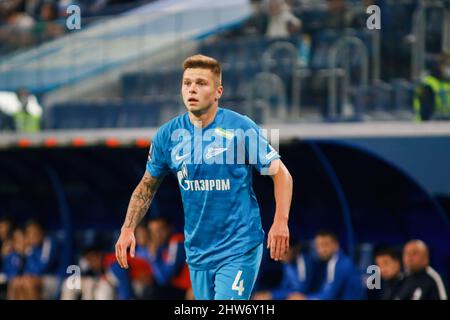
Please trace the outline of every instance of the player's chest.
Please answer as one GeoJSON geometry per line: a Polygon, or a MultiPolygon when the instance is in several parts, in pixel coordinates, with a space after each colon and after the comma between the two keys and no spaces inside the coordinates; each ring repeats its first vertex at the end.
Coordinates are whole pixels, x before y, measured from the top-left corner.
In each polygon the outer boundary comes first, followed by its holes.
{"type": "Polygon", "coordinates": [[[226,136],[217,133],[215,129],[205,132],[201,135],[194,132],[185,132],[184,134],[172,135],[173,137],[167,146],[166,151],[167,162],[172,172],[176,174],[181,171],[187,173],[191,176],[195,177],[214,176],[223,176],[227,175],[236,176],[241,176],[247,174],[247,170],[244,146],[239,144],[234,137],[226,136]]]}

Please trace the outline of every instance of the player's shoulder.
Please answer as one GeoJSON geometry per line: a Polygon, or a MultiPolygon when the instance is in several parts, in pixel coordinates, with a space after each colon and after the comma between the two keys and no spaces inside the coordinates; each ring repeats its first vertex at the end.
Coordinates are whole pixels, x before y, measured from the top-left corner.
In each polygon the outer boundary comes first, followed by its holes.
{"type": "Polygon", "coordinates": [[[237,128],[242,128],[255,127],[256,123],[246,115],[237,112],[226,108],[222,108],[224,116],[223,120],[225,124],[229,124],[237,128]]]}
{"type": "Polygon", "coordinates": [[[168,121],[163,124],[158,128],[156,133],[156,137],[161,138],[159,139],[169,138],[171,134],[174,130],[184,128],[185,118],[187,117],[187,113],[183,113],[183,114],[177,116],[168,121]]]}

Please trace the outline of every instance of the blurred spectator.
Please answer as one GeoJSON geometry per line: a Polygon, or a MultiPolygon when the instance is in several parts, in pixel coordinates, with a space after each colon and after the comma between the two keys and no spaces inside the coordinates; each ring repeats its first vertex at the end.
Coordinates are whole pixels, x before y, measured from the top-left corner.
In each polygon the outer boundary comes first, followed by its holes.
{"type": "Polygon", "coordinates": [[[34,133],[40,130],[42,113],[42,108],[35,95],[30,94],[28,90],[23,88],[17,90],[17,92],[12,92],[0,91],[0,111],[10,116],[14,119],[15,130],[18,132],[34,133]]]}
{"type": "Polygon", "coordinates": [[[59,36],[63,35],[65,30],[64,26],[58,22],[58,8],[56,4],[49,2],[44,2],[40,7],[38,20],[34,26],[33,31],[34,39],[37,44],[46,41],[50,40],[59,36]]]}
{"type": "Polygon", "coordinates": [[[266,35],[271,38],[284,37],[288,37],[300,31],[302,25],[301,20],[294,15],[291,11],[289,6],[285,2],[285,0],[268,0],[268,24],[267,28],[266,35]]]}
{"type": "Polygon", "coordinates": [[[324,27],[328,29],[343,29],[348,27],[350,23],[350,18],[345,1],[346,0],[327,0],[327,14],[324,23],[324,27]]]}
{"type": "Polygon", "coordinates": [[[183,236],[178,234],[171,234],[171,225],[163,218],[153,218],[148,223],[148,227],[141,223],[136,229],[135,234],[136,240],[135,257],[128,256],[129,269],[120,268],[114,253],[105,253],[97,248],[90,248],[83,255],[80,263],[83,267],[82,280],[82,286],[80,290],[70,290],[66,284],[71,279],[67,279],[62,292],[62,299],[83,299],[105,300],[118,299],[122,300],[137,299],[184,299],[188,296],[190,287],[189,274],[185,260],[183,236]]]}
{"type": "Polygon", "coordinates": [[[268,18],[266,10],[262,0],[251,0],[252,14],[244,24],[243,27],[243,35],[248,36],[260,36],[265,34],[267,29],[268,22],[268,18]]]}
{"type": "Polygon", "coordinates": [[[396,294],[395,299],[400,300],[447,300],[447,293],[443,282],[440,276],[429,264],[429,251],[427,246],[422,240],[412,240],[405,244],[403,252],[403,262],[406,273],[405,279],[401,287],[396,294]]]}
{"type": "Polygon", "coordinates": [[[350,258],[346,256],[340,248],[339,242],[337,237],[334,233],[324,230],[318,232],[314,240],[316,254],[321,261],[326,262],[326,267],[318,272],[322,272],[322,284],[319,290],[306,295],[302,293],[298,292],[293,293],[288,296],[288,300],[303,300],[307,299],[316,300],[334,300],[363,299],[363,288],[360,274],[357,271],[350,258]]]}
{"type": "Polygon", "coordinates": [[[7,0],[5,1],[0,1],[0,15],[8,13],[14,11],[16,11],[20,6],[23,1],[24,0],[7,0]]]}
{"type": "MultiPolygon", "coordinates": [[[[25,256],[25,237],[24,233],[22,229],[15,229],[12,234],[12,238],[4,242],[2,249],[3,271],[5,276],[5,280],[8,282],[16,277],[20,276],[23,272],[25,256]]],[[[11,289],[8,295],[15,296],[11,289]]],[[[18,297],[19,299],[22,297],[18,297]]]]}
{"type": "Polygon", "coordinates": [[[116,288],[116,298],[121,300],[138,299],[145,299],[145,289],[153,284],[153,272],[150,264],[146,258],[147,256],[147,249],[150,239],[148,230],[145,225],[142,223],[135,229],[136,245],[134,257],[128,256],[129,270],[122,269],[118,263],[114,254],[109,255],[105,262],[107,271],[106,274],[108,281],[116,288]]]}
{"type": "Polygon", "coordinates": [[[385,247],[387,248],[381,248],[376,250],[375,255],[375,264],[380,268],[381,278],[381,290],[380,295],[378,298],[382,300],[393,300],[396,296],[396,295],[404,280],[404,274],[402,273],[401,258],[394,249],[385,247]]]}
{"type": "Polygon", "coordinates": [[[266,8],[266,4],[264,0],[250,0],[251,12],[248,18],[241,24],[235,27],[225,31],[219,35],[209,37],[208,41],[222,41],[219,39],[231,39],[239,37],[256,37],[265,35],[267,30],[268,22],[268,16],[266,8]]]}
{"type": "Polygon", "coordinates": [[[6,51],[13,50],[17,48],[29,45],[31,40],[30,31],[34,25],[35,21],[31,16],[21,10],[22,1],[2,1],[0,4],[0,47],[1,51],[6,51]]]}
{"type": "Polygon", "coordinates": [[[9,0],[5,1],[0,1],[0,25],[8,25],[13,27],[17,27],[17,30],[29,28],[33,25],[34,20],[32,15],[25,11],[26,1],[20,0],[9,0]]]}
{"type": "Polygon", "coordinates": [[[190,280],[189,271],[185,262],[186,258],[184,246],[184,238],[182,234],[172,234],[172,228],[169,222],[163,217],[155,217],[148,222],[148,226],[150,234],[150,240],[147,253],[147,258],[151,265],[153,273],[154,281],[152,286],[147,287],[144,296],[149,299],[155,299],[159,300],[168,299],[173,299],[178,300],[186,298],[186,295],[190,293],[190,280]]]}
{"type": "Polygon", "coordinates": [[[10,238],[13,228],[13,224],[12,220],[8,217],[0,217],[0,247],[2,246],[3,242],[10,238]]]}
{"type": "Polygon", "coordinates": [[[55,297],[58,289],[58,280],[56,275],[58,264],[58,247],[56,241],[50,237],[46,236],[40,223],[34,220],[30,220],[26,225],[25,230],[25,261],[23,274],[13,278],[9,284],[8,295],[9,299],[24,299],[28,300],[47,299],[51,299],[55,297]]]}
{"type": "MultiPolygon", "coordinates": [[[[44,2],[45,3],[51,2],[51,0],[24,0],[26,1],[22,1],[22,3],[21,8],[23,12],[32,17],[35,19],[38,19],[40,10],[44,2]]],[[[57,0],[52,1],[57,3],[57,0]]]]}
{"type": "Polygon", "coordinates": [[[146,258],[147,254],[148,247],[150,240],[149,230],[147,228],[146,222],[142,222],[136,227],[135,232],[135,238],[136,240],[135,255],[138,256],[146,258]]]}
{"type": "Polygon", "coordinates": [[[0,110],[0,132],[3,131],[13,131],[15,130],[14,119],[10,116],[6,114],[0,110]]]}
{"type": "Polygon", "coordinates": [[[61,296],[61,300],[114,300],[112,299],[126,300],[140,298],[136,291],[136,284],[144,282],[148,285],[151,278],[151,270],[148,262],[143,259],[138,257],[134,258],[128,257],[129,269],[127,270],[120,268],[116,260],[114,253],[106,253],[100,248],[96,246],[85,248],[79,263],[82,270],[81,279],[81,288],[78,289],[69,287],[68,284],[71,279],[69,278],[64,281],[61,296]]]}
{"type": "Polygon", "coordinates": [[[416,90],[414,102],[414,107],[416,114],[417,120],[430,120],[444,118],[450,118],[450,52],[444,52],[439,57],[437,66],[431,70],[430,74],[423,79],[420,85],[416,90]]]}
{"type": "MultiPolygon", "coordinates": [[[[360,5],[356,5],[349,8],[347,13],[346,18],[349,27],[359,29],[363,29],[367,28],[367,21],[369,17],[366,11],[369,6],[376,5],[380,8],[380,13],[382,13],[386,10],[388,10],[385,5],[384,0],[362,0],[360,5]]],[[[381,29],[384,29],[383,19],[383,15],[381,15],[381,29]]]]}
{"type": "Polygon", "coordinates": [[[93,246],[85,249],[81,256],[80,262],[79,263],[81,270],[80,288],[69,287],[68,282],[72,280],[69,278],[64,281],[62,286],[61,297],[62,300],[98,300],[113,299],[114,295],[112,286],[100,284],[100,280],[104,277],[104,253],[100,248],[93,246]]]}
{"type": "Polygon", "coordinates": [[[255,292],[253,299],[256,300],[282,300],[287,298],[293,292],[307,293],[310,291],[313,278],[314,266],[314,262],[312,261],[312,257],[302,250],[300,244],[291,243],[289,250],[282,262],[282,278],[279,286],[269,291],[265,291],[255,292]]]}
{"type": "Polygon", "coordinates": [[[13,228],[13,224],[11,219],[7,217],[0,217],[0,252],[1,256],[0,261],[0,299],[6,299],[7,286],[8,276],[8,267],[5,258],[12,250],[12,241],[11,236],[13,228]]]}

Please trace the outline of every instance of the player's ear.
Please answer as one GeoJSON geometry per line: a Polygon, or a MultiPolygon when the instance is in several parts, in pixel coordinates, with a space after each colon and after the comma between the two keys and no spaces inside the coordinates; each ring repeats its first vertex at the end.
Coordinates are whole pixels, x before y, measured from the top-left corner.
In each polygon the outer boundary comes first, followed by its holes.
{"type": "Polygon", "coordinates": [[[217,101],[221,98],[223,91],[223,89],[222,85],[219,85],[217,89],[216,94],[215,101],[217,101]]]}

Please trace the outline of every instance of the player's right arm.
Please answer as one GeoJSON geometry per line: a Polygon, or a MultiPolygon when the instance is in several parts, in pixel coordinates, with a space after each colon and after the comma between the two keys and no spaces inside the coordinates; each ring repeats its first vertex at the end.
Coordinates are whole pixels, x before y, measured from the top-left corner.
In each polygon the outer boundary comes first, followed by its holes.
{"type": "Polygon", "coordinates": [[[134,234],[135,229],[145,215],[148,210],[156,192],[164,177],[153,177],[147,170],[143,177],[135,189],[131,197],[123,226],[122,226],[120,235],[115,247],[115,252],[118,263],[123,268],[128,268],[127,257],[127,249],[130,248],[130,256],[134,258],[136,241],[134,234]]]}

